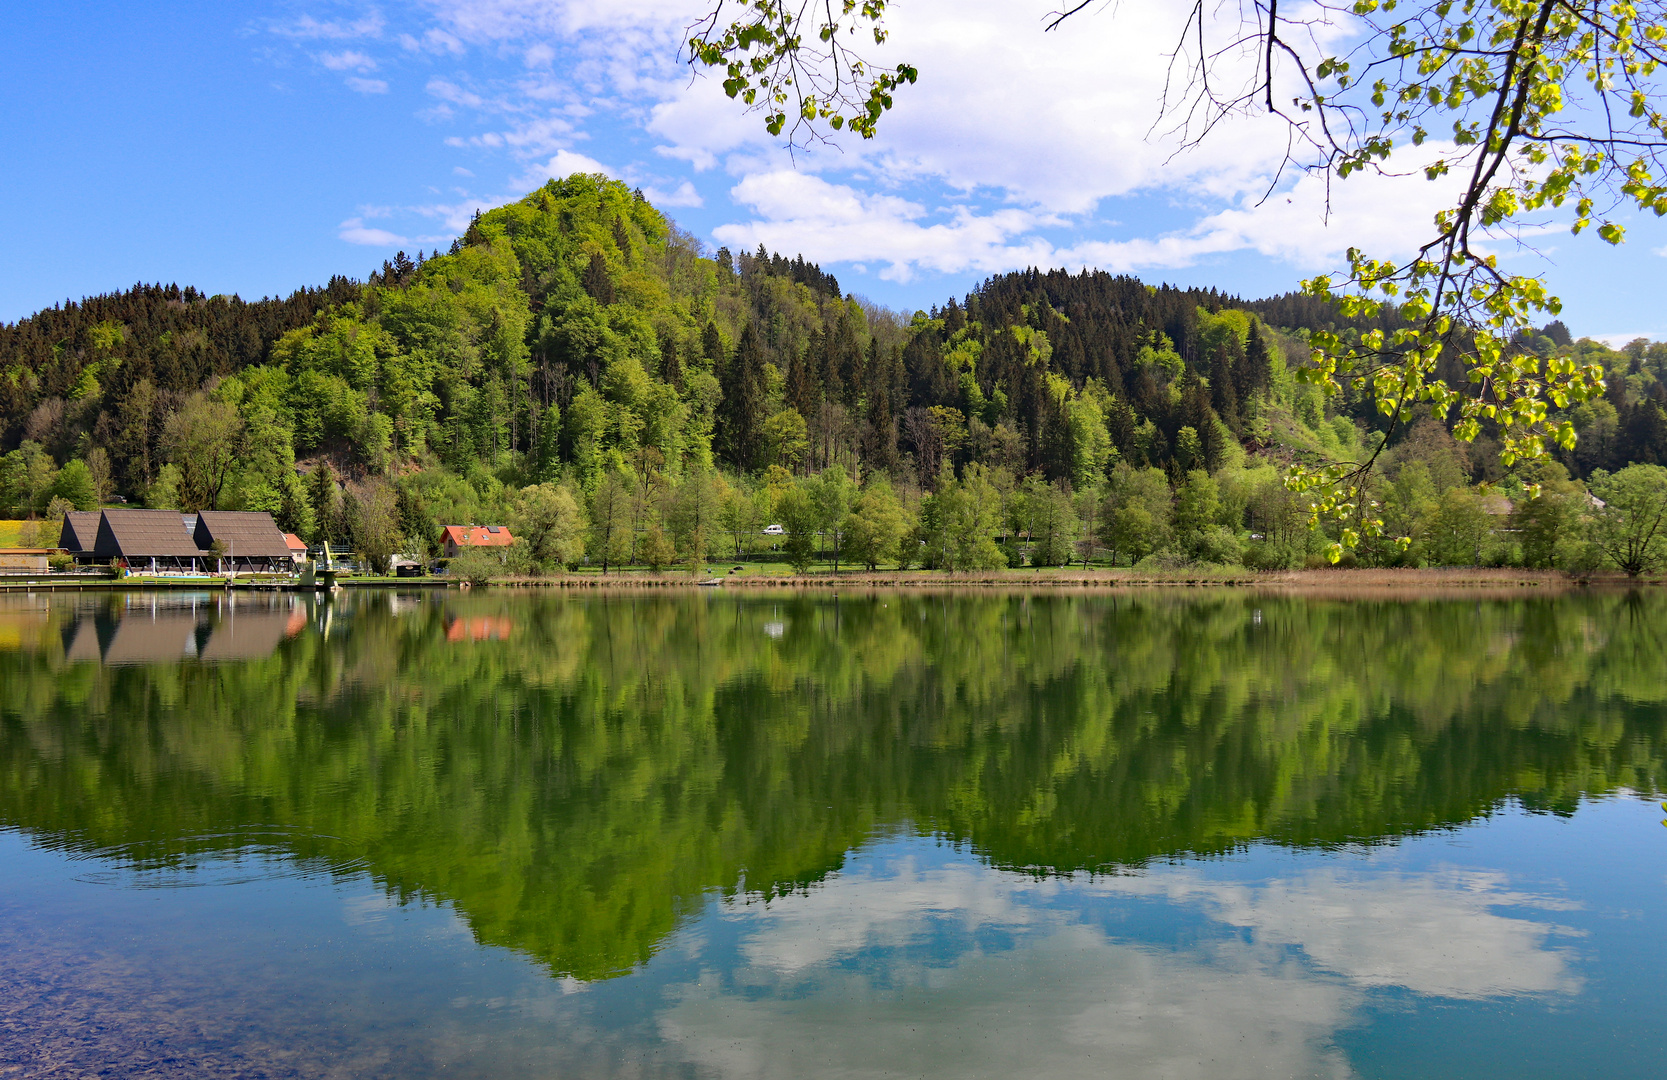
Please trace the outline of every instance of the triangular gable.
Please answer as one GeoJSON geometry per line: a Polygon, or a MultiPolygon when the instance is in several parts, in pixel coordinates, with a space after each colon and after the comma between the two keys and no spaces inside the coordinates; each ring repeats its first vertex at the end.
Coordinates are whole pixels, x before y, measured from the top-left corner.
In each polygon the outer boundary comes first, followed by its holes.
{"type": "Polygon", "coordinates": [[[92,551],[96,542],[101,515],[99,511],[71,511],[65,513],[60,531],[59,546],[71,554],[78,554],[92,551]]]}

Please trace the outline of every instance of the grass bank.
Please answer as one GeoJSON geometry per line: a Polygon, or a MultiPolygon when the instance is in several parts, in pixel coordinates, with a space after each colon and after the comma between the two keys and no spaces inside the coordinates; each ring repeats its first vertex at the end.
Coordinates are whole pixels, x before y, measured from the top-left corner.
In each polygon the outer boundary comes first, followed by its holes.
{"type": "MultiPolygon", "coordinates": [[[[747,568],[735,572],[726,567],[707,567],[693,574],[685,570],[655,574],[644,571],[613,572],[605,575],[589,570],[546,577],[494,579],[493,586],[583,589],[636,589],[714,587],[733,589],[885,587],[992,588],[1098,588],[1132,586],[1221,586],[1353,592],[1493,588],[1565,588],[1582,584],[1559,572],[1498,568],[1374,569],[1309,569],[1265,572],[1225,567],[1206,567],[1146,572],[1129,569],[1019,569],[964,573],[936,571],[814,571],[804,574],[747,568]]],[[[1608,580],[1627,583],[1622,576],[1608,580]]]]}

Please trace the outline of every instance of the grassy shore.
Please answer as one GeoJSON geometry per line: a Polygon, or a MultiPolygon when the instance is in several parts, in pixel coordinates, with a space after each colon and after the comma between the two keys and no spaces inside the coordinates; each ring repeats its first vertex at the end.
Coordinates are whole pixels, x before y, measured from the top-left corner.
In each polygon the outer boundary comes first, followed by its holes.
{"type": "MultiPolygon", "coordinates": [[[[1206,566],[1170,571],[1145,572],[1128,569],[1018,569],[970,573],[913,570],[907,571],[821,570],[795,575],[790,568],[754,565],[735,570],[728,566],[706,566],[693,573],[683,569],[656,574],[635,570],[602,574],[592,569],[547,577],[494,579],[495,586],[619,589],[683,588],[712,585],[728,588],[877,588],[902,587],[997,588],[1111,588],[1127,586],[1245,586],[1300,590],[1378,591],[1495,588],[1561,589],[1582,584],[1558,571],[1482,568],[1383,569],[1312,569],[1263,572],[1235,568],[1206,566]]],[[[1623,575],[1593,581],[1627,583],[1623,575]]],[[[1643,579],[1657,585],[1663,578],[1643,579]]]]}

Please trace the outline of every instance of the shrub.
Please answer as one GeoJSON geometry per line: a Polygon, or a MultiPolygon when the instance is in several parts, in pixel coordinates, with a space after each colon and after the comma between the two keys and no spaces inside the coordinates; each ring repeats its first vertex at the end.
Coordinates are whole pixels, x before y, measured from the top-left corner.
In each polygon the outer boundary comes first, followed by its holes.
{"type": "Polygon", "coordinates": [[[1303,563],[1303,553],[1291,545],[1263,540],[1252,542],[1245,547],[1242,564],[1252,569],[1272,571],[1294,569],[1303,563]]]}
{"type": "Polygon", "coordinates": [[[677,554],[674,546],[659,525],[648,528],[640,545],[639,556],[655,575],[661,573],[665,567],[676,561],[677,554]]]}
{"type": "Polygon", "coordinates": [[[1244,546],[1235,533],[1224,526],[1217,524],[1207,526],[1200,530],[1195,541],[1195,555],[1200,562],[1224,565],[1240,565],[1244,556],[1244,546]]]}
{"type": "Polygon", "coordinates": [[[1192,567],[1196,564],[1186,555],[1171,548],[1163,548],[1145,556],[1134,565],[1133,569],[1143,572],[1172,572],[1184,570],[1192,567]]]}
{"type": "Polygon", "coordinates": [[[449,562],[449,573],[457,579],[473,586],[487,586],[495,576],[501,575],[504,571],[504,566],[497,555],[483,548],[471,547],[463,550],[449,562]]]}

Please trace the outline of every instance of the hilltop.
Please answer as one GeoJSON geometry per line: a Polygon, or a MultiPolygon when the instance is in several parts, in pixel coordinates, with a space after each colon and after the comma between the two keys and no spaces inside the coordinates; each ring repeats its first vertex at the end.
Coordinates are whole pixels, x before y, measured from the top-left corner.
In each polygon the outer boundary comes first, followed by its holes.
{"type": "MultiPolygon", "coordinates": [[[[152,506],[269,509],[285,528],[316,539],[381,529],[387,545],[421,547],[435,522],[500,520],[516,512],[517,491],[550,484],[591,519],[611,476],[633,500],[625,558],[640,558],[642,545],[676,541],[671,498],[684,476],[716,469],[729,489],[784,486],[837,465],[852,480],[885,479],[905,506],[973,469],[1008,500],[1026,478],[1068,494],[1155,469],[1177,487],[1199,470],[1249,491],[1291,460],[1356,457],[1376,414],[1365,391],[1328,399],[1293,375],[1309,330],[1338,321],[1334,309],[1297,294],[1254,301],[1101,273],[1028,270],[989,278],[964,297],[905,316],[843,292],[836,278],[800,257],[707,250],[632,189],[600,176],[574,175],[477,217],[447,251],[394,258],[359,282],[342,276],[284,298],[253,301],[152,284],[43,311],[0,329],[0,417],[6,501],[17,516],[43,513],[54,496],[81,506],[118,497],[152,506]]],[[[1586,437],[1562,464],[1568,474],[1667,458],[1662,402],[1667,348],[1641,343],[1615,354],[1554,324],[1521,348],[1601,354],[1615,371],[1610,401],[1586,406],[1575,418],[1586,437]]],[[[1468,450],[1425,427],[1412,442],[1458,465],[1452,483],[1505,482],[1486,436],[1468,450]]]]}

